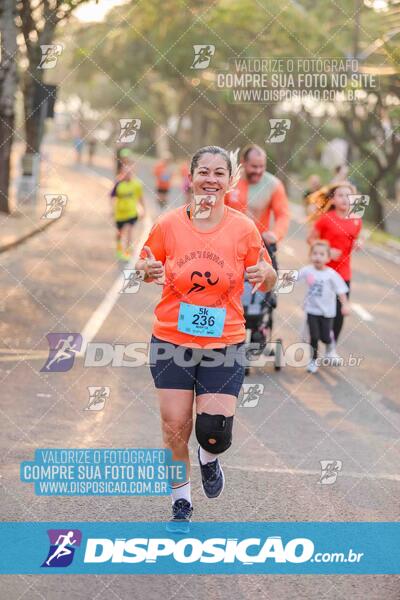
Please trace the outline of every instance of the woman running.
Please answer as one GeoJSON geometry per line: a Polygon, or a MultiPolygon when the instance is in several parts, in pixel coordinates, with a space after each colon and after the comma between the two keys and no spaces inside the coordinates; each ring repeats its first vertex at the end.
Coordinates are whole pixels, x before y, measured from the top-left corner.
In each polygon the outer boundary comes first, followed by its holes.
{"type": "Polygon", "coordinates": [[[150,354],[151,372],[158,392],[164,445],[172,451],[173,459],[186,462],[187,481],[178,485],[172,483],[172,510],[171,529],[186,531],[192,512],[188,442],[192,431],[193,404],[196,399],[195,433],[199,444],[198,455],[201,471],[203,489],[207,498],[217,498],[224,488],[224,476],[218,457],[230,447],[236,402],[244,377],[244,351],[245,329],[241,298],[245,271],[255,290],[263,283],[266,289],[272,289],[277,279],[258,230],[252,221],[244,215],[224,205],[224,196],[232,182],[232,163],[229,155],[223,148],[208,146],[197,151],[191,161],[189,178],[192,194],[191,203],[172,210],[156,220],[135,267],[145,272],[145,280],[163,284],[162,297],[156,308],[150,354]]]}
{"type": "MultiPolygon", "coordinates": [[[[332,184],[323,188],[311,195],[309,202],[316,205],[316,210],[310,215],[309,219],[313,224],[307,240],[310,245],[318,239],[326,240],[330,245],[331,260],[326,264],[341,276],[349,289],[346,296],[349,297],[351,277],[351,254],[353,250],[362,247],[357,239],[363,226],[360,218],[350,218],[350,205],[349,194],[355,194],[353,186],[348,182],[332,184]]],[[[327,358],[335,359],[339,358],[336,351],[336,346],[343,324],[343,317],[340,300],[337,296],[336,315],[333,322],[333,338],[327,354],[327,358]]]]}
{"type": "Polygon", "coordinates": [[[112,204],[112,213],[115,221],[116,229],[116,260],[127,261],[131,258],[132,250],[133,228],[138,219],[140,209],[144,217],[145,209],[143,195],[143,184],[134,174],[134,165],[133,161],[127,161],[122,164],[121,169],[110,195],[112,204]]]}

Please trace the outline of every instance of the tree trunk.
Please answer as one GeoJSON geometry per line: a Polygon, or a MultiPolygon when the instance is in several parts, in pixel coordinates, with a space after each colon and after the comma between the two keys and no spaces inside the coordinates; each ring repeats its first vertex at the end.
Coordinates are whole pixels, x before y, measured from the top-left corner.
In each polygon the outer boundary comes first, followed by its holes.
{"type": "Polygon", "coordinates": [[[0,212],[10,213],[9,196],[10,174],[10,162],[13,136],[14,116],[2,115],[2,111],[0,109],[0,212]]]}
{"type": "Polygon", "coordinates": [[[26,153],[40,153],[42,127],[41,105],[40,101],[35,107],[35,89],[43,83],[44,75],[44,70],[38,68],[42,59],[41,45],[48,45],[52,44],[56,27],[56,21],[48,17],[44,13],[45,26],[38,36],[38,40],[34,43],[31,41],[27,50],[27,55],[29,66],[24,73],[23,86],[25,126],[26,153]]]}
{"type": "Polygon", "coordinates": [[[0,212],[10,213],[9,200],[10,166],[10,159],[12,146],[14,126],[14,109],[15,95],[17,84],[16,53],[17,49],[15,20],[16,12],[14,0],[4,0],[0,9],[1,60],[0,77],[0,212]]]}
{"type": "Polygon", "coordinates": [[[30,65],[29,69],[25,71],[24,75],[23,88],[25,123],[26,153],[38,153],[40,149],[40,130],[41,126],[40,121],[41,115],[41,111],[40,107],[34,106],[35,98],[35,80],[42,83],[42,71],[36,67],[40,62],[41,53],[39,49],[35,47],[31,53],[29,61],[30,65]],[[34,79],[30,72],[34,75],[34,79]]]}
{"type": "Polygon", "coordinates": [[[380,181],[382,177],[376,178],[371,182],[369,190],[370,203],[369,207],[368,214],[374,224],[376,224],[378,228],[383,230],[385,229],[384,218],[384,212],[382,204],[379,198],[379,193],[377,188],[380,181]]]}

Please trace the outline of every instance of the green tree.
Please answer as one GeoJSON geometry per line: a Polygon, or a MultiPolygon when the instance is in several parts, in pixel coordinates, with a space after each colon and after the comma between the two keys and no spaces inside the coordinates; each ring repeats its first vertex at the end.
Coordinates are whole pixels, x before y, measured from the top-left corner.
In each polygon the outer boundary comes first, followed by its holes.
{"type": "Polygon", "coordinates": [[[35,90],[43,86],[45,69],[39,68],[42,58],[41,46],[53,44],[57,26],[69,19],[75,9],[88,0],[17,0],[17,8],[18,14],[17,25],[22,35],[23,43],[21,50],[24,58],[22,62],[22,82],[24,102],[26,146],[26,153],[38,153],[40,148],[41,134],[40,105],[35,105],[35,90]]]}

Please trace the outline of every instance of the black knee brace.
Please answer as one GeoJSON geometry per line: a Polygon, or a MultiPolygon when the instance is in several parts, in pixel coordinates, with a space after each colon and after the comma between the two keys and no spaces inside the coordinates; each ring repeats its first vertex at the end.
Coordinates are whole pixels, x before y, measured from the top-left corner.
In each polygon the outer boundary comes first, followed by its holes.
{"type": "Polygon", "coordinates": [[[223,415],[211,415],[206,413],[202,413],[197,415],[195,427],[196,436],[199,443],[202,448],[210,453],[217,454],[224,452],[230,447],[232,440],[233,416],[227,417],[223,415]]]}

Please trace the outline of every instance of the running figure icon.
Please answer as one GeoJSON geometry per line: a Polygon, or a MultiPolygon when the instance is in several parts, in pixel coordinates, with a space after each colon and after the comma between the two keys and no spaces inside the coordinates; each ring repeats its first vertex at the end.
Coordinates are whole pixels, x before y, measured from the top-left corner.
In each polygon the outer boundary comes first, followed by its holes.
{"type": "Polygon", "coordinates": [[[43,367],[42,366],[41,372],[64,372],[69,370],[72,368],[76,354],[80,351],[82,344],[82,336],[77,333],[51,333],[46,336],[50,347],[48,359],[43,367]]]}
{"type": "Polygon", "coordinates": [[[70,359],[75,353],[78,350],[72,342],[74,341],[74,335],[70,335],[65,339],[60,339],[58,344],[56,348],[57,351],[53,357],[46,366],[46,370],[50,370],[51,366],[55,363],[59,364],[58,363],[65,360],[70,359]]]}
{"type": "Polygon", "coordinates": [[[46,561],[46,565],[50,566],[50,564],[54,559],[58,559],[65,556],[72,554],[72,550],[66,546],[70,545],[74,545],[78,541],[76,539],[72,539],[74,535],[74,531],[70,531],[64,535],[60,534],[55,543],[57,547],[55,551],[46,561]]]}

